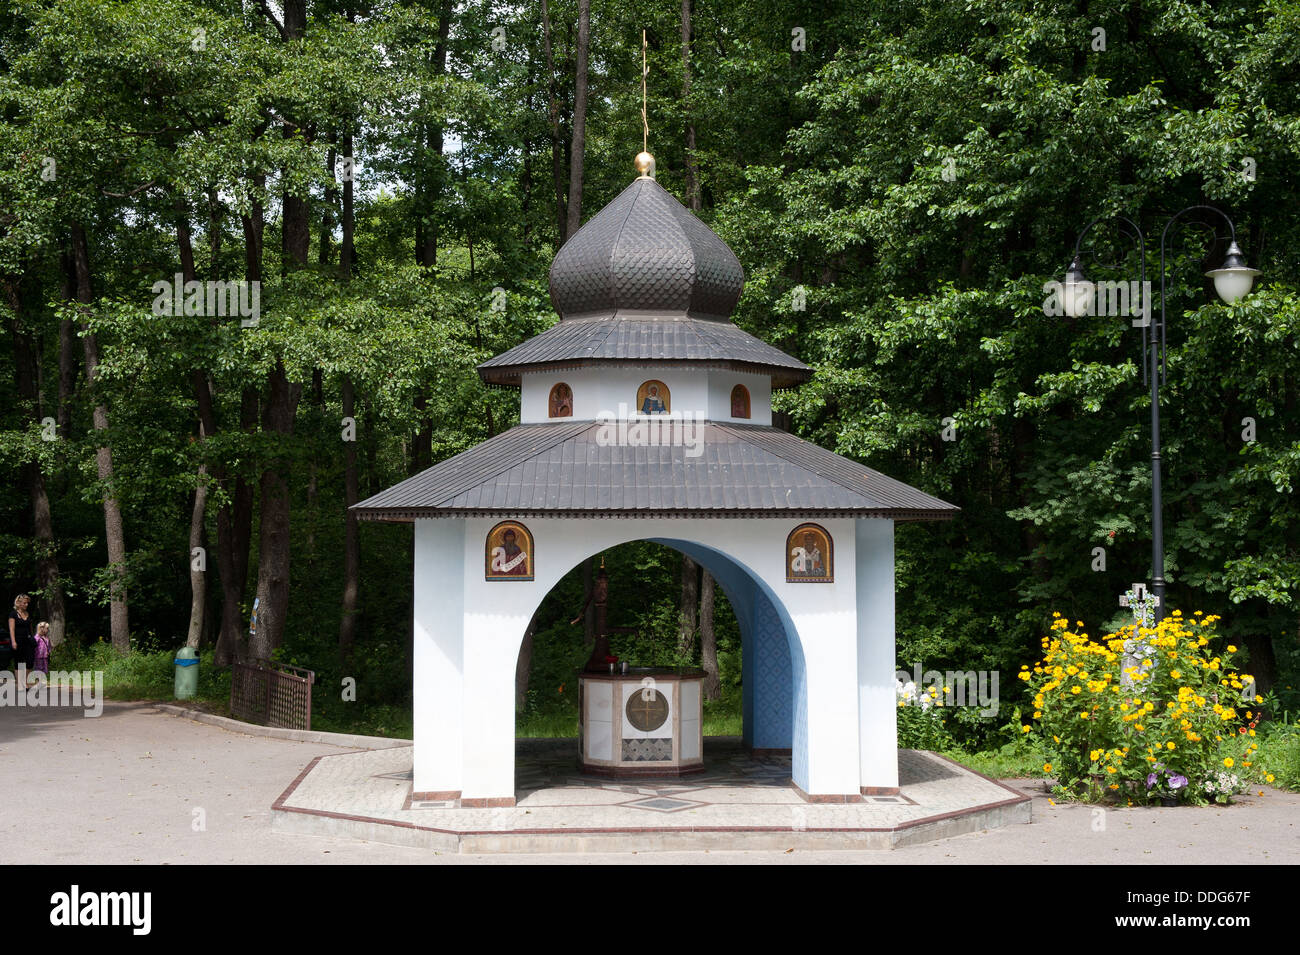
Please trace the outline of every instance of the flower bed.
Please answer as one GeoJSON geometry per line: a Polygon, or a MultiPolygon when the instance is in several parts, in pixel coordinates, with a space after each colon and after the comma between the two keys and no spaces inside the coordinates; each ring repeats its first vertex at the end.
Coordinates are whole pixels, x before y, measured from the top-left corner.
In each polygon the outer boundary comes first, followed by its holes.
{"type": "Polygon", "coordinates": [[[1051,635],[1043,639],[1043,659],[1031,669],[1026,665],[1018,676],[1032,688],[1034,709],[1031,723],[1022,726],[1022,734],[1039,734],[1043,750],[1051,755],[1042,772],[1057,777],[1062,787],[1077,794],[1133,800],[1227,803],[1248,784],[1241,772],[1250,769],[1257,746],[1253,739],[1263,698],[1249,695],[1254,681],[1233,668],[1239,651],[1215,632],[1217,617],[1197,613],[1186,619],[1176,610],[1153,628],[1125,627],[1099,641],[1069,629],[1069,622],[1056,613],[1051,635]],[[1233,740],[1245,736],[1244,749],[1233,740]]]}

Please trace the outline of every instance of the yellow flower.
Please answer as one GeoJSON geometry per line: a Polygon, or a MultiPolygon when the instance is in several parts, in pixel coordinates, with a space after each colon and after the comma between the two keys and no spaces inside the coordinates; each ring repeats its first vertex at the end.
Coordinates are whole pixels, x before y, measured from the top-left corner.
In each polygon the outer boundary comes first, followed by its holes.
{"type": "Polygon", "coordinates": [[[1052,765],[1049,761],[1043,764],[1043,773],[1052,773],[1052,765]]]}
{"type": "Polygon", "coordinates": [[[1226,652],[1233,653],[1237,652],[1237,647],[1233,645],[1229,645],[1226,652]]]}
{"type": "Polygon", "coordinates": [[[1232,757],[1225,757],[1223,761],[1225,767],[1230,768],[1234,765],[1234,761],[1232,757]]]}
{"type": "Polygon", "coordinates": [[[1170,674],[1173,679],[1181,679],[1181,672],[1176,669],[1172,670],[1170,674]]]}
{"type": "Polygon", "coordinates": [[[1022,733],[1027,733],[1031,732],[1031,726],[1027,725],[1022,725],[1022,733]]]}
{"type": "Polygon", "coordinates": [[[1269,773],[1270,774],[1266,774],[1266,782],[1270,783],[1274,782],[1275,778],[1273,774],[1269,773]]]}
{"type": "Polygon", "coordinates": [[[1176,748],[1174,741],[1169,741],[1166,745],[1168,750],[1173,750],[1176,748]]]}

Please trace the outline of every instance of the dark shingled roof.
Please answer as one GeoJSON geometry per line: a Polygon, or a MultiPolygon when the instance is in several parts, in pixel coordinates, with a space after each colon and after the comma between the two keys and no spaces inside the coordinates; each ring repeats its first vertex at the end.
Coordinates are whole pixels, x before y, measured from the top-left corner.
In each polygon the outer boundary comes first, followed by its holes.
{"type": "Polygon", "coordinates": [[[743,289],[743,269],[731,249],[693,214],[651,178],[638,178],[583,226],[559,249],[549,272],[552,303],[561,316],[611,316],[620,310],[652,309],[683,315],[729,317],[743,289]]]}
{"type": "Polygon", "coordinates": [[[518,385],[521,370],[590,363],[612,364],[662,360],[718,365],[771,374],[774,387],[787,387],[804,382],[813,374],[808,366],[727,321],[684,318],[625,317],[560,321],[545,332],[477,366],[480,374],[487,383],[518,385]]]}
{"type": "Polygon", "coordinates": [[[694,363],[770,374],[777,389],[792,386],[811,378],[811,368],[735,326],[728,318],[741,294],[745,275],[737,257],[723,241],[652,178],[638,178],[574,234],[557,254],[550,269],[550,297],[562,320],[547,331],[479,365],[480,376],[489,384],[519,385],[521,371],[584,364],[618,364],[655,362],[694,363]]]}
{"type": "MultiPolygon", "coordinates": [[[[810,516],[879,517],[901,521],[947,519],[957,514],[957,507],[780,430],[765,426],[696,422],[702,453],[692,458],[686,446],[614,444],[601,439],[603,422],[582,421],[520,425],[352,507],[361,519],[410,521],[420,517],[518,515],[678,517],[810,516]]],[[[671,419],[658,419],[661,428],[671,419]]]]}

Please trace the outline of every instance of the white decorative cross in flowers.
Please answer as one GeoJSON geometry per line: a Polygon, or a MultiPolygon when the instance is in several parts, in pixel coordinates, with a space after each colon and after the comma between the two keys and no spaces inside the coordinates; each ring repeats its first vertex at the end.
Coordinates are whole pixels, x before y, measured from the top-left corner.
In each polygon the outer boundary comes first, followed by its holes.
{"type": "Polygon", "coordinates": [[[1153,650],[1140,635],[1140,628],[1151,628],[1155,610],[1160,604],[1159,596],[1148,593],[1146,585],[1140,582],[1132,584],[1131,589],[1119,597],[1120,606],[1130,609],[1134,617],[1135,630],[1132,638],[1124,643],[1125,656],[1122,662],[1121,683],[1125,685],[1132,685],[1133,681],[1130,671],[1152,668],[1155,663],[1153,650]]]}
{"type": "Polygon", "coordinates": [[[1149,594],[1145,584],[1140,582],[1132,584],[1131,589],[1119,597],[1120,606],[1129,608],[1134,616],[1135,624],[1140,627],[1150,627],[1153,619],[1155,609],[1160,606],[1160,599],[1157,595],[1149,594]]]}

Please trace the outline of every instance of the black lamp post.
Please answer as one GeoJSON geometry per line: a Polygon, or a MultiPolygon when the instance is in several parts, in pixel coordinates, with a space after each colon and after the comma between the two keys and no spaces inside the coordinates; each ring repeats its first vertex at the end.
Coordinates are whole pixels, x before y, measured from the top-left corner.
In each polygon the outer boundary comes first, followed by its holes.
{"type": "Polygon", "coordinates": [[[1195,204],[1175,213],[1165,224],[1161,237],[1160,280],[1160,319],[1158,324],[1151,321],[1150,304],[1146,299],[1146,253],[1145,236],[1138,225],[1124,216],[1099,217],[1088,224],[1077,238],[1074,258],[1065,277],[1063,306],[1066,314],[1075,317],[1094,314],[1096,286],[1085,278],[1081,263],[1083,239],[1097,223],[1107,219],[1119,222],[1137,247],[1141,263],[1141,282],[1140,289],[1142,321],[1133,323],[1148,329],[1144,342],[1144,379],[1149,378],[1151,388],[1152,482],[1152,592],[1156,598],[1155,619],[1158,623],[1165,614],[1164,546],[1163,539],[1159,387],[1165,377],[1166,311],[1166,245],[1170,229],[1185,214],[1196,211],[1211,211],[1228,224],[1230,243],[1224,265],[1205,274],[1214,280],[1216,292],[1225,303],[1234,304],[1249,293],[1259,272],[1246,266],[1236,239],[1234,223],[1224,212],[1213,206],[1195,204]]]}

